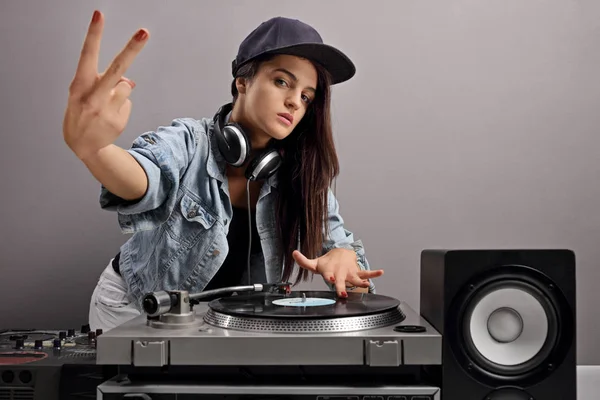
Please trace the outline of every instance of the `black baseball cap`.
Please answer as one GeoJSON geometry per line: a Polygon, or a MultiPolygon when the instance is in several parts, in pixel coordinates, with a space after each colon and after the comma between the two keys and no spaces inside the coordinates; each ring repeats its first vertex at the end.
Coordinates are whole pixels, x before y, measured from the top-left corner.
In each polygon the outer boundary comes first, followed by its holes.
{"type": "Polygon", "coordinates": [[[232,64],[232,73],[234,77],[240,67],[258,56],[265,54],[280,54],[293,55],[305,58],[320,64],[331,74],[332,84],[341,83],[353,77],[356,71],[355,65],[344,53],[330,45],[324,44],[322,38],[314,28],[299,20],[282,17],[274,17],[262,23],[245,38],[239,47],[238,53],[232,64]]]}

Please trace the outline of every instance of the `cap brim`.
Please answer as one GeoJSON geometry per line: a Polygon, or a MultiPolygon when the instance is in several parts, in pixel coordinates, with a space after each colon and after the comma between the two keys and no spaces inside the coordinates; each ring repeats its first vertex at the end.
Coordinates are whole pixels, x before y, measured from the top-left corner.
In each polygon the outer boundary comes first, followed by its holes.
{"type": "Polygon", "coordinates": [[[302,44],[296,44],[291,46],[279,48],[274,50],[267,51],[263,54],[281,54],[294,55],[314,61],[322,65],[331,75],[332,80],[331,84],[337,84],[348,80],[354,76],[356,72],[356,68],[352,61],[343,53],[339,50],[329,45],[320,43],[306,43],[302,44]]]}

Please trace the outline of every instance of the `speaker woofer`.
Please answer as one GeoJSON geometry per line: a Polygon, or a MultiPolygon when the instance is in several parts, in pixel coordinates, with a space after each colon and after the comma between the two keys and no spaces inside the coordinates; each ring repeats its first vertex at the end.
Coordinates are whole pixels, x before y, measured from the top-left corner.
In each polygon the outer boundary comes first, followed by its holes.
{"type": "Polygon", "coordinates": [[[465,341],[466,349],[472,359],[486,369],[496,373],[515,375],[524,373],[542,364],[556,343],[558,330],[556,313],[552,305],[540,290],[528,283],[510,280],[491,283],[482,287],[466,307],[463,319],[462,334],[465,341]]]}
{"type": "Polygon", "coordinates": [[[511,265],[496,268],[470,282],[456,298],[451,307],[450,314],[456,323],[450,326],[452,349],[456,357],[462,360],[469,373],[494,384],[499,381],[524,383],[540,381],[550,374],[553,366],[562,361],[565,351],[559,342],[569,343],[568,338],[571,334],[571,317],[565,299],[555,287],[550,279],[538,271],[524,266],[511,265]]]}

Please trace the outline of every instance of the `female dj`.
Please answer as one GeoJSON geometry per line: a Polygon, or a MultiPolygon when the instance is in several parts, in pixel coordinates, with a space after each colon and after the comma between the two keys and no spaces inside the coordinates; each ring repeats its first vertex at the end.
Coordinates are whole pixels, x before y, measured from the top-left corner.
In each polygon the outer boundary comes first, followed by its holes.
{"type": "Polygon", "coordinates": [[[221,107],[213,118],[182,118],[173,120],[171,124],[140,135],[128,151],[112,144],[125,129],[131,110],[130,94],[136,85],[123,75],[150,37],[146,29],[139,30],[103,74],[96,71],[104,20],[102,13],[95,11],[83,45],[78,66],[70,87],[63,127],[64,141],[101,184],[100,204],[103,209],[116,211],[122,233],[133,233],[102,273],[91,299],[89,321],[91,328],[108,330],[140,314],[143,296],[150,291],[177,289],[198,292],[221,287],[252,283],[289,281],[296,261],[300,268],[294,282],[306,279],[309,273],[320,274],[339,297],[347,297],[348,290],[375,291],[370,279],[383,275],[383,270],[371,271],[361,241],[345,228],[330,185],[338,173],[338,160],[333,142],[330,115],[330,86],[350,79],[356,73],[353,63],[340,51],[323,43],[321,37],[312,27],[294,19],[274,18],[261,24],[242,41],[232,67],[232,103],[221,107]]]}

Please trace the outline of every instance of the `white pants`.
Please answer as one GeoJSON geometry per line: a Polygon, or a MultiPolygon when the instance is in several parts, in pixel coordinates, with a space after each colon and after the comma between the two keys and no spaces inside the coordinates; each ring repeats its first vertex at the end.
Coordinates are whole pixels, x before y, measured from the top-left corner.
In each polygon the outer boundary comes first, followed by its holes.
{"type": "Polygon", "coordinates": [[[89,314],[89,321],[90,329],[93,330],[100,328],[105,332],[142,314],[134,305],[127,293],[127,288],[124,279],[113,270],[112,258],[100,276],[90,301],[89,314]]]}

